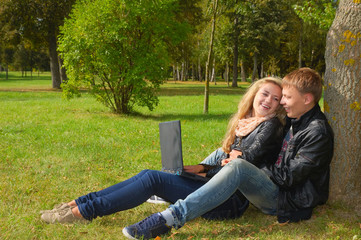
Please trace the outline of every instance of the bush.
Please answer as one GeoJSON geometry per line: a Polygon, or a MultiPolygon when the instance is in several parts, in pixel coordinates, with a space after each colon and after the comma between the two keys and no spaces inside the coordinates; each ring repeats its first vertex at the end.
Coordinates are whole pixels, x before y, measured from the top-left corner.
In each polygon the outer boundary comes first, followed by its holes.
{"type": "Polygon", "coordinates": [[[82,0],[76,4],[70,17],[61,29],[61,34],[59,42],[59,48],[70,80],[63,84],[64,94],[68,98],[79,94],[79,89],[84,87],[90,88],[93,95],[113,111],[120,114],[131,112],[134,105],[145,106],[152,110],[158,103],[156,92],[165,77],[169,61],[168,50],[184,38],[189,29],[185,23],[178,22],[175,16],[177,9],[177,2],[173,0],[137,0],[133,1],[119,0],[82,0]]]}

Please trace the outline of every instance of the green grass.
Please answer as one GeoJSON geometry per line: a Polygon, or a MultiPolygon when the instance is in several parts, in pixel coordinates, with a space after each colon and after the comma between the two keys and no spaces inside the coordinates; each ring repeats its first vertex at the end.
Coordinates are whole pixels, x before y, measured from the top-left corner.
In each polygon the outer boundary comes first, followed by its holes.
{"type": "MultiPolygon", "coordinates": [[[[180,119],[182,123],[182,135],[185,164],[196,164],[219,146],[225,131],[230,115],[236,110],[243,88],[229,89],[223,84],[211,85],[210,109],[208,115],[203,115],[203,85],[196,83],[183,84],[170,82],[162,87],[159,106],[152,112],[142,108],[136,108],[138,114],[130,116],[120,116],[114,114],[87,94],[82,97],[68,101],[62,99],[61,92],[43,90],[52,86],[49,77],[41,80],[35,78],[31,81],[21,79],[5,81],[0,77],[0,207],[0,239],[124,239],[120,230],[125,226],[134,223],[153,213],[166,207],[146,203],[134,209],[99,218],[87,225],[49,225],[40,221],[39,210],[52,208],[54,204],[73,199],[90,191],[95,191],[129,178],[145,168],[160,169],[160,160],[158,122],[180,119]]],[[[181,229],[172,231],[172,239],[360,239],[360,220],[345,206],[334,204],[317,207],[311,220],[295,224],[277,225],[275,217],[265,215],[253,207],[249,208],[241,219],[227,221],[209,221],[199,218],[188,223],[181,229]]]]}

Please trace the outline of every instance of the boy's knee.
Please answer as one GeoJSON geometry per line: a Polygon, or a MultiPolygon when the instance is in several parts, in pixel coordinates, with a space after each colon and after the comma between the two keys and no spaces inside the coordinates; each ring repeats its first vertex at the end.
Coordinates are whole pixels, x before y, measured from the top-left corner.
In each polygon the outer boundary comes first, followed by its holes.
{"type": "Polygon", "coordinates": [[[245,160],[240,158],[235,158],[237,159],[234,159],[230,162],[226,165],[228,165],[233,168],[242,168],[242,166],[250,164],[245,160]]]}

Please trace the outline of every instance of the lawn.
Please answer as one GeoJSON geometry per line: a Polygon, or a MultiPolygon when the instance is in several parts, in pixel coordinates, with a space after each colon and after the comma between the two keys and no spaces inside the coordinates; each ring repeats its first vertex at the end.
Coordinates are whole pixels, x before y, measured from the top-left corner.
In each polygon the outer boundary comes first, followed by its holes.
{"type": "MultiPolygon", "coordinates": [[[[246,86],[235,89],[229,88],[223,83],[211,84],[209,115],[203,115],[203,85],[196,83],[175,83],[171,81],[164,85],[160,91],[160,105],[152,112],[144,108],[137,108],[137,114],[126,116],[115,115],[87,94],[69,101],[62,99],[60,91],[47,91],[52,87],[48,72],[40,80],[35,73],[32,80],[29,76],[25,79],[16,74],[11,74],[10,79],[6,81],[2,72],[0,78],[0,207],[0,239],[124,239],[121,231],[123,227],[136,222],[153,213],[165,209],[165,206],[146,203],[134,209],[99,218],[87,225],[49,225],[41,222],[39,210],[52,208],[57,203],[70,200],[90,191],[95,191],[129,178],[145,168],[160,169],[160,159],[158,125],[161,121],[181,120],[184,160],[186,164],[197,164],[212,151],[219,147],[231,114],[236,111],[237,104],[246,86]]],[[[265,215],[251,206],[240,219],[226,221],[209,221],[199,218],[187,223],[183,228],[173,231],[169,239],[361,239],[360,228],[360,221],[347,206],[334,203],[317,207],[311,220],[295,224],[278,225],[275,217],[265,215]]]]}

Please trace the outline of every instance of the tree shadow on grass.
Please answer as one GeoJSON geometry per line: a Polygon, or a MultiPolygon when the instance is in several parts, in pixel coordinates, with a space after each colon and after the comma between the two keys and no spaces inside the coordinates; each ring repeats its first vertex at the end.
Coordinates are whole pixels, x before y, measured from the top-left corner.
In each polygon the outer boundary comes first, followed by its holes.
{"type": "MultiPolygon", "coordinates": [[[[157,91],[158,96],[183,96],[200,95],[204,95],[204,86],[199,85],[196,86],[179,87],[164,87],[160,88],[158,92],[157,91]]],[[[247,89],[249,87],[247,86],[243,86],[242,84],[242,86],[235,88],[225,86],[219,87],[210,87],[209,92],[210,95],[243,95],[247,89]]]]}
{"type": "Polygon", "coordinates": [[[137,118],[144,119],[150,119],[162,122],[165,121],[181,120],[196,121],[211,121],[209,120],[216,121],[228,121],[230,118],[231,114],[180,114],[144,114],[139,112],[135,112],[131,115],[137,118]]]}

